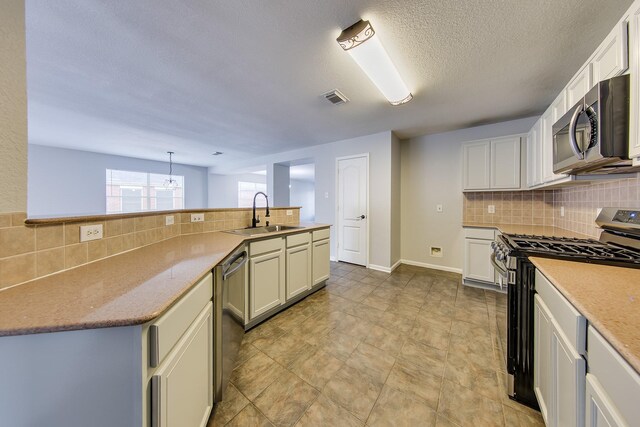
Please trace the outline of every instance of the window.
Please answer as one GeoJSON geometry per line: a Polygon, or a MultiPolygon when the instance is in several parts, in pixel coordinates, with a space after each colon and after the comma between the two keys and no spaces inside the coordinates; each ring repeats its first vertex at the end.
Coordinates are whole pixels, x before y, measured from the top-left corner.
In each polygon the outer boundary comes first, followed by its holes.
{"type": "MultiPolygon", "coordinates": [[[[260,191],[266,193],[266,183],[243,182],[239,181],[238,184],[238,207],[253,207],[253,199],[255,194],[260,191]]],[[[259,197],[256,201],[256,206],[261,207],[266,207],[266,201],[264,197],[259,197]]]]}
{"type": "Polygon", "coordinates": [[[135,212],[151,210],[165,210],[182,209],[184,205],[184,176],[173,175],[172,178],[177,181],[177,187],[173,189],[164,188],[164,181],[170,177],[167,175],[142,172],[114,170],[106,169],[106,197],[107,213],[116,213],[135,212]]]}

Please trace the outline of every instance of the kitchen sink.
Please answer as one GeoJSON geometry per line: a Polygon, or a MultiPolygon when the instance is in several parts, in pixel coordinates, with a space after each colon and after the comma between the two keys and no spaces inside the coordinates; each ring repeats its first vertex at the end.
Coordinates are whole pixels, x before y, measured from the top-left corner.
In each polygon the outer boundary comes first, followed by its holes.
{"type": "Polygon", "coordinates": [[[252,236],[270,233],[275,232],[292,230],[304,228],[300,226],[278,225],[269,225],[271,226],[255,227],[256,228],[251,227],[239,229],[224,231],[230,233],[248,236],[252,236]]]}

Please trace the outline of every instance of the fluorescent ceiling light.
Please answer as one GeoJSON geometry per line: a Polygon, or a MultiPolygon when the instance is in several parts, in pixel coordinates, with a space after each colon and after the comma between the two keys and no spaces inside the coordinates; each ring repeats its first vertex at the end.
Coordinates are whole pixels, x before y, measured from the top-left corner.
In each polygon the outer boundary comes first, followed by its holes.
{"type": "Polygon", "coordinates": [[[369,22],[361,20],[343,31],[337,39],[341,47],[348,52],[365,73],[392,105],[400,105],[409,102],[413,97],[397,70],[369,22]]]}

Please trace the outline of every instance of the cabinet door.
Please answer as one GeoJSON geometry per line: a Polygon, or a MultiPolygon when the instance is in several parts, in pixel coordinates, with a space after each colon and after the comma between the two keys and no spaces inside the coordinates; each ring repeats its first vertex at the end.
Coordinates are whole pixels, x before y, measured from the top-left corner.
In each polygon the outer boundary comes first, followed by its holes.
{"type": "Polygon", "coordinates": [[[628,52],[627,33],[628,35],[627,21],[623,21],[616,26],[603,42],[596,53],[592,61],[593,69],[594,84],[621,74],[628,68],[628,52]]]}
{"type": "Polygon", "coordinates": [[[301,293],[311,289],[312,269],[311,247],[309,243],[303,245],[286,249],[286,299],[288,300],[301,293]]]}
{"type": "Polygon", "coordinates": [[[540,408],[541,413],[546,425],[549,426],[549,422],[553,417],[553,405],[551,375],[552,377],[551,343],[552,327],[551,314],[539,295],[536,295],[534,305],[534,389],[540,408]]]}
{"type": "Polygon", "coordinates": [[[496,189],[520,189],[520,137],[511,137],[491,140],[491,188],[496,189]]]}
{"type": "Polygon", "coordinates": [[[566,87],[566,92],[568,108],[570,109],[590,90],[593,85],[592,80],[592,64],[588,63],[581,71],[566,87]]]}
{"type": "Polygon", "coordinates": [[[528,134],[527,143],[527,185],[529,189],[542,183],[542,156],[541,133],[541,126],[542,120],[538,120],[528,134]]]}
{"type": "Polygon", "coordinates": [[[485,282],[494,283],[494,269],[490,261],[490,256],[492,252],[491,245],[492,240],[485,240],[469,238],[465,238],[465,253],[464,278],[476,280],[485,282]]]}
{"type": "Polygon", "coordinates": [[[586,374],[586,402],[585,427],[622,427],[627,425],[617,411],[614,405],[609,398],[594,375],[586,374]]]}
{"type": "Polygon", "coordinates": [[[490,141],[481,141],[483,142],[472,143],[463,145],[463,186],[465,190],[486,189],[490,189],[490,153],[491,149],[490,145],[490,141]]]}
{"type": "Polygon", "coordinates": [[[551,349],[553,369],[552,374],[552,383],[555,387],[553,394],[554,402],[553,419],[548,425],[557,426],[584,426],[585,400],[585,386],[586,364],[584,360],[573,347],[558,326],[556,322],[552,320],[553,326],[551,341],[551,349]]]}
{"type": "Polygon", "coordinates": [[[252,319],[285,302],[285,270],[284,249],[256,256],[250,258],[250,317],[252,319]]]}
{"type": "Polygon", "coordinates": [[[313,257],[312,261],[313,271],[313,275],[312,282],[314,286],[328,279],[330,274],[330,254],[329,239],[325,239],[319,241],[313,242],[313,257]]]}
{"type": "Polygon", "coordinates": [[[166,359],[160,366],[152,378],[151,385],[152,403],[151,408],[153,427],[206,426],[213,404],[213,337],[212,306],[210,302],[193,323],[166,359]]]}
{"type": "Polygon", "coordinates": [[[631,127],[629,149],[629,158],[635,158],[640,157],[640,101],[640,7],[631,15],[629,25],[630,39],[629,44],[631,48],[630,54],[631,58],[631,68],[630,72],[631,82],[630,125],[631,127]]]}
{"type": "Polygon", "coordinates": [[[541,134],[542,168],[542,181],[545,183],[552,182],[567,176],[566,174],[555,174],[553,171],[553,124],[567,111],[566,100],[566,93],[563,91],[550,106],[541,119],[541,134]]]}

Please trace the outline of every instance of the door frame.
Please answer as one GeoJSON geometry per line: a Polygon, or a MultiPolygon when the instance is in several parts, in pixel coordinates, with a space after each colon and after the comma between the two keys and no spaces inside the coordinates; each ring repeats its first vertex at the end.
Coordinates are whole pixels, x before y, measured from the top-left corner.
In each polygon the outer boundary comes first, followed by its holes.
{"type": "Polygon", "coordinates": [[[339,202],[339,161],[365,157],[366,161],[366,196],[367,198],[365,215],[367,220],[366,225],[366,236],[367,240],[366,251],[366,263],[365,267],[369,269],[370,261],[370,216],[369,214],[370,208],[370,155],[368,151],[365,153],[346,156],[336,157],[335,162],[335,213],[334,213],[336,220],[336,261],[339,262],[339,246],[341,242],[340,231],[339,202]]]}

